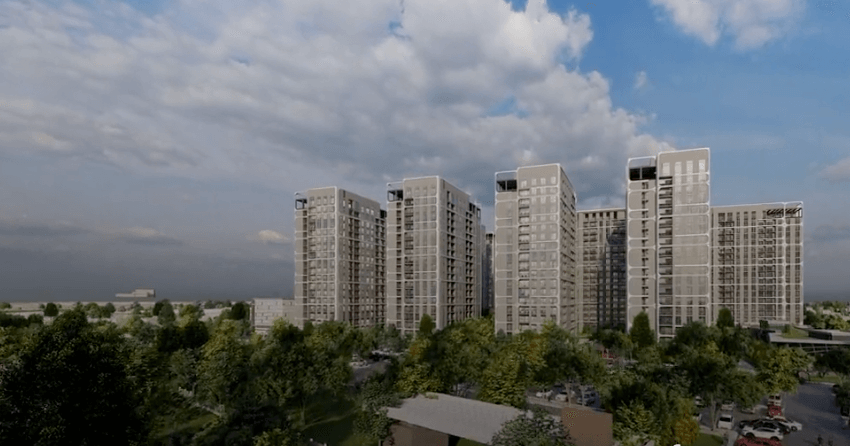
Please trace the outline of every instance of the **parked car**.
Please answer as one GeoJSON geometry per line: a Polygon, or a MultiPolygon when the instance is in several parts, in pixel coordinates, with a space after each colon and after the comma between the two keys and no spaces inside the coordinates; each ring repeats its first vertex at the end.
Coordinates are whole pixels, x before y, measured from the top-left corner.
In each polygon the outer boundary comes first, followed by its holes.
{"type": "Polygon", "coordinates": [[[803,427],[801,423],[789,420],[783,417],[774,417],[770,419],[785,427],[786,433],[791,432],[795,432],[802,429],[803,427]]]}
{"type": "Polygon", "coordinates": [[[721,413],[718,419],[717,427],[721,429],[730,429],[728,430],[734,429],[734,418],[732,413],[721,413]]]}
{"type": "Polygon", "coordinates": [[[769,395],[767,406],[772,406],[770,405],[782,407],[782,399],[780,394],[769,395]]]}
{"type": "Polygon", "coordinates": [[[547,390],[549,391],[538,391],[535,395],[536,397],[541,398],[548,399],[552,396],[553,392],[552,390],[547,390]]]}
{"type": "Polygon", "coordinates": [[[772,419],[768,419],[761,419],[747,420],[741,421],[738,425],[739,429],[743,429],[747,427],[756,428],[764,426],[774,429],[777,429],[781,431],[785,434],[789,433],[792,430],[778,421],[772,419]]]}
{"type": "Polygon", "coordinates": [[[555,401],[565,402],[569,400],[569,396],[567,392],[565,390],[561,390],[555,397],[555,401]]]}
{"type": "Polygon", "coordinates": [[[705,403],[701,396],[696,396],[694,399],[695,405],[700,408],[705,407],[705,403]]]}
{"type": "Polygon", "coordinates": [[[742,429],[741,434],[746,437],[752,437],[765,438],[777,440],[782,440],[784,437],[783,431],[779,428],[775,428],[764,425],[757,427],[747,426],[742,429]]]}
{"type": "Polygon", "coordinates": [[[734,410],[735,406],[735,403],[730,401],[726,401],[722,403],[721,408],[722,411],[730,412],[734,410]]]}
{"type": "Polygon", "coordinates": [[[754,406],[749,407],[739,408],[739,411],[743,413],[752,414],[754,414],[756,411],[756,407],[754,406]]]}
{"type": "Polygon", "coordinates": [[[697,420],[697,423],[700,423],[702,419],[702,412],[698,411],[696,411],[693,413],[693,417],[696,422],[697,420]]]}
{"type": "Polygon", "coordinates": [[[777,440],[761,438],[751,437],[753,438],[745,437],[739,437],[734,444],[734,446],[782,446],[781,442],[777,440]]]}

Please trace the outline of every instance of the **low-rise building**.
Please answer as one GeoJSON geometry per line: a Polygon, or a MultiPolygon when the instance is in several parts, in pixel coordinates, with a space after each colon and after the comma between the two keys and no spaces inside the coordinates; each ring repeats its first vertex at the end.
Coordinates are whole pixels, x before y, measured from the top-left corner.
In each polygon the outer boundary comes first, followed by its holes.
{"type": "Polygon", "coordinates": [[[252,303],[251,316],[251,321],[255,332],[261,334],[267,334],[277,319],[283,319],[294,324],[299,314],[299,306],[296,300],[291,298],[255,298],[252,303]]]}

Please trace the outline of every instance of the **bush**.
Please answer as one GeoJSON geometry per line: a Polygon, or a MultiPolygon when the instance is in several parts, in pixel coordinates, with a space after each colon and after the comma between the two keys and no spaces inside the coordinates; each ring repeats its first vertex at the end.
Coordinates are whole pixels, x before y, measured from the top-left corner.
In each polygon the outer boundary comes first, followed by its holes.
{"type": "Polygon", "coordinates": [[[52,302],[50,302],[45,306],[44,311],[44,316],[53,317],[54,317],[58,316],[59,312],[59,310],[56,304],[52,302]]]}
{"type": "Polygon", "coordinates": [[[0,309],[7,309],[11,308],[11,304],[7,302],[0,302],[0,309]]]}

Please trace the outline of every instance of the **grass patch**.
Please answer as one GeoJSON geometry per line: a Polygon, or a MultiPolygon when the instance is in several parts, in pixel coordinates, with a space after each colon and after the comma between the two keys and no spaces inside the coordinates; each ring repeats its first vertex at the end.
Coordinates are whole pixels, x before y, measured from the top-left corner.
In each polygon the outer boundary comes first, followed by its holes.
{"type": "Polygon", "coordinates": [[[808,332],[793,327],[787,332],[781,332],[782,337],[792,339],[800,339],[809,337],[808,332]]]}
{"type": "Polygon", "coordinates": [[[357,407],[352,399],[345,397],[337,398],[329,397],[316,398],[316,403],[307,407],[305,417],[307,421],[304,432],[304,437],[313,440],[330,445],[349,446],[374,446],[374,442],[370,441],[367,437],[354,432],[354,423],[357,407]]]}
{"type": "Polygon", "coordinates": [[[840,384],[842,381],[842,377],[838,375],[827,375],[823,376],[812,376],[807,380],[810,382],[823,382],[827,383],[840,384]]]}
{"type": "Polygon", "coordinates": [[[723,438],[719,436],[700,433],[697,438],[693,445],[694,446],[721,446],[723,443],[723,438]]]}

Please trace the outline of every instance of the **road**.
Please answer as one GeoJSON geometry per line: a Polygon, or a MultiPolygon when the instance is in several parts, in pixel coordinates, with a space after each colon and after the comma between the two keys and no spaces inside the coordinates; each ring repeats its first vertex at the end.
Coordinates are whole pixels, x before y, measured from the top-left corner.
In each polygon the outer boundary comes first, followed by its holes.
{"type": "MultiPolygon", "coordinates": [[[[847,422],[841,418],[838,408],[834,404],[835,398],[830,385],[816,384],[805,384],[799,386],[796,394],[783,394],[784,414],[789,420],[800,422],[803,426],[802,430],[785,436],[782,442],[784,446],[818,446],[817,439],[819,433],[823,439],[823,446],[829,446],[828,439],[832,438],[833,442],[832,446],[850,446],[850,429],[842,429],[847,426],[847,422]]],[[[766,411],[766,406],[762,405],[755,414],[747,414],[734,410],[735,425],[741,420],[762,418],[766,411]]],[[[710,430],[707,426],[707,410],[703,410],[703,418],[701,430],[707,433],[723,436],[726,431],[719,429],[710,430]]]]}

